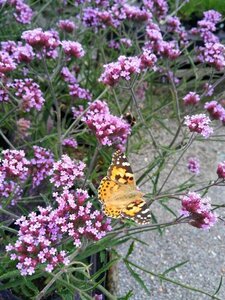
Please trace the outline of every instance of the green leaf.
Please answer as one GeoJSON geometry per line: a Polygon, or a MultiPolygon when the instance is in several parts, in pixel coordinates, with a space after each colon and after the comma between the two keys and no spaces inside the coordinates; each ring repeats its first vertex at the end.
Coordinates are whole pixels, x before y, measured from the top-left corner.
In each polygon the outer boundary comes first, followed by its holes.
{"type": "Polygon", "coordinates": [[[174,271],[178,268],[184,265],[189,262],[189,260],[185,260],[187,261],[184,261],[173,266],[166,270],[162,273],[162,276],[164,276],[169,273],[169,272],[174,271]]]}
{"type": "Polygon", "coordinates": [[[134,249],[134,240],[130,245],[126,255],[125,258],[126,259],[131,255],[134,249]]]}
{"type": "Polygon", "coordinates": [[[222,287],[223,280],[223,276],[221,276],[219,284],[214,294],[213,295],[214,297],[217,293],[218,295],[218,291],[219,292],[221,287],[222,287]]]}
{"type": "Polygon", "coordinates": [[[124,262],[128,270],[132,276],[139,284],[145,291],[149,296],[150,294],[150,293],[146,286],[145,285],[144,281],[141,278],[138,273],[135,272],[130,266],[129,261],[124,259],[124,262]]]}

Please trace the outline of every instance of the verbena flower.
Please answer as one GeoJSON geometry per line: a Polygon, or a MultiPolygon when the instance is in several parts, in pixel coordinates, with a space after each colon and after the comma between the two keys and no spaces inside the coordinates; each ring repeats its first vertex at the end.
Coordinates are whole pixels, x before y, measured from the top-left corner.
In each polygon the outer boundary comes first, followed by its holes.
{"type": "Polygon", "coordinates": [[[3,4],[7,4],[11,6],[14,10],[15,11],[14,14],[13,14],[17,22],[24,24],[30,24],[33,14],[33,12],[31,8],[22,0],[1,0],[0,2],[0,6],[3,4]]]}
{"type": "Polygon", "coordinates": [[[76,27],[74,22],[70,20],[66,19],[67,20],[59,20],[58,25],[59,28],[64,31],[70,33],[72,33],[76,27]]]}
{"type": "Polygon", "coordinates": [[[206,102],[205,106],[204,107],[209,113],[211,118],[214,119],[221,120],[222,120],[222,122],[225,117],[225,110],[222,106],[222,105],[218,103],[218,102],[214,100],[215,101],[206,102]]]}
{"type": "Polygon", "coordinates": [[[192,173],[196,174],[197,176],[200,172],[200,165],[199,160],[193,157],[192,157],[188,159],[188,163],[187,164],[188,170],[192,173]]]}
{"type": "Polygon", "coordinates": [[[49,50],[51,49],[52,50],[58,47],[60,42],[59,41],[58,36],[55,31],[51,30],[47,31],[43,31],[43,29],[41,28],[36,28],[36,29],[25,31],[23,32],[21,37],[25,40],[28,44],[37,49],[41,49],[44,48],[49,50]]]}
{"type": "Polygon", "coordinates": [[[5,175],[6,174],[0,172],[0,178],[1,176],[0,183],[0,196],[1,200],[0,207],[2,207],[2,203],[4,206],[8,200],[9,199],[10,199],[10,203],[9,204],[14,206],[21,198],[23,190],[22,189],[19,184],[11,180],[7,180],[5,177],[5,175]],[[3,175],[1,174],[5,174],[3,175]],[[2,177],[4,176],[4,178],[2,177]]]}
{"type": "Polygon", "coordinates": [[[12,179],[19,179],[20,181],[24,181],[28,178],[29,172],[28,166],[29,167],[30,166],[30,162],[25,158],[25,152],[22,150],[11,150],[7,149],[2,151],[3,157],[0,161],[0,171],[5,174],[5,177],[12,179]]]}
{"type": "Polygon", "coordinates": [[[30,129],[31,125],[31,121],[27,119],[23,118],[21,118],[16,122],[19,136],[23,138],[27,137],[29,134],[28,130],[30,129]]]}
{"type": "Polygon", "coordinates": [[[183,96],[184,104],[187,105],[196,105],[200,100],[200,96],[195,92],[189,92],[184,98],[183,96]]]}
{"type": "Polygon", "coordinates": [[[9,102],[9,95],[7,90],[7,86],[4,88],[0,88],[0,102],[9,102]]]}
{"type": "Polygon", "coordinates": [[[131,132],[131,128],[129,124],[122,119],[118,117],[111,114],[107,105],[104,101],[97,100],[90,105],[89,109],[82,119],[92,131],[96,136],[99,142],[104,146],[114,146],[119,149],[124,150],[125,145],[127,141],[127,139],[131,132]]]}
{"type": "Polygon", "coordinates": [[[73,138],[66,138],[68,139],[64,139],[62,142],[62,145],[66,147],[77,148],[78,146],[77,141],[73,138]]]}
{"type": "Polygon", "coordinates": [[[196,114],[198,115],[186,116],[185,115],[185,120],[184,124],[188,127],[191,132],[195,132],[201,134],[203,137],[208,138],[213,132],[213,130],[209,125],[211,121],[210,120],[205,114],[196,114]]]}
{"type": "Polygon", "coordinates": [[[83,48],[81,44],[79,42],[71,41],[62,41],[61,44],[64,51],[67,56],[72,57],[79,58],[83,57],[85,53],[83,48]]]}
{"type": "Polygon", "coordinates": [[[205,43],[204,47],[199,47],[199,53],[198,57],[199,61],[210,65],[214,67],[215,69],[219,71],[223,69],[225,66],[225,46],[222,44],[217,42],[215,43],[209,42],[211,43],[205,43]]]}
{"type": "Polygon", "coordinates": [[[17,267],[23,276],[35,274],[35,269],[41,266],[48,272],[52,272],[55,268],[61,264],[68,265],[69,261],[65,251],[58,251],[57,244],[63,243],[63,239],[68,237],[72,238],[75,246],[80,247],[84,238],[95,241],[99,240],[106,235],[107,231],[111,231],[110,220],[104,218],[103,214],[98,211],[93,209],[91,202],[86,202],[88,195],[86,191],[79,189],[75,191],[64,190],[62,193],[54,193],[54,197],[58,207],[53,210],[50,206],[46,208],[38,206],[38,213],[31,212],[27,217],[23,216],[15,222],[20,228],[18,234],[18,238],[14,245],[10,244],[6,246],[6,251],[10,253],[10,260],[18,260],[17,267]]]}
{"type": "Polygon", "coordinates": [[[217,221],[217,217],[215,213],[211,211],[212,208],[210,203],[210,199],[208,198],[203,198],[198,194],[194,192],[190,192],[186,195],[181,198],[182,207],[181,211],[182,215],[190,217],[190,219],[189,224],[195,227],[204,229],[208,229],[213,226],[216,222],[217,221]]]}
{"type": "Polygon", "coordinates": [[[9,85],[9,86],[15,90],[15,94],[18,98],[22,100],[21,105],[22,110],[28,112],[32,109],[35,109],[39,111],[41,110],[45,101],[43,97],[42,91],[40,90],[40,86],[36,83],[30,78],[25,78],[24,80],[22,79],[15,79],[14,82],[9,85]]]}
{"type": "Polygon", "coordinates": [[[224,162],[220,162],[218,165],[217,170],[217,174],[219,178],[225,179],[225,160],[224,162]]]}
{"type": "Polygon", "coordinates": [[[214,90],[213,86],[207,83],[205,83],[203,87],[205,91],[206,94],[204,95],[208,96],[212,96],[214,92],[214,90]]]}
{"type": "Polygon", "coordinates": [[[6,51],[0,51],[0,75],[1,77],[1,73],[4,74],[8,72],[12,71],[16,69],[16,64],[15,62],[6,51]]]}
{"type": "Polygon", "coordinates": [[[33,146],[34,154],[34,156],[31,160],[31,168],[32,182],[32,186],[35,187],[39,186],[43,181],[45,179],[49,176],[52,171],[54,160],[54,156],[52,152],[51,151],[39,146],[33,146]]]}
{"type": "Polygon", "coordinates": [[[53,168],[51,172],[51,177],[50,182],[54,184],[57,188],[61,187],[64,189],[71,188],[74,184],[76,179],[83,177],[84,173],[83,171],[86,165],[83,162],[79,161],[72,160],[68,155],[62,155],[61,160],[58,161],[53,164],[53,168]]]}
{"type": "Polygon", "coordinates": [[[154,16],[156,16],[160,19],[164,18],[167,15],[168,11],[168,5],[166,0],[143,0],[143,2],[144,6],[152,12],[154,16]]]}

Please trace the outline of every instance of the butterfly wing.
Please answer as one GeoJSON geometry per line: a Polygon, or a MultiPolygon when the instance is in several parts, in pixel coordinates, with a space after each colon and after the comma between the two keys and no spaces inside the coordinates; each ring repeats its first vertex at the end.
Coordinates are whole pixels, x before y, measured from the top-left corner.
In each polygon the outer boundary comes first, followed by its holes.
{"type": "Polygon", "coordinates": [[[148,223],[150,219],[150,211],[146,204],[146,202],[143,198],[143,194],[137,189],[133,173],[130,164],[127,159],[124,153],[118,150],[113,154],[112,161],[107,173],[107,176],[103,178],[100,184],[98,191],[98,195],[99,199],[103,205],[103,210],[106,215],[110,217],[115,218],[123,217],[131,219],[140,224],[148,223]]]}
{"type": "Polygon", "coordinates": [[[112,158],[112,162],[108,170],[107,175],[110,180],[112,180],[122,185],[124,184],[128,184],[131,186],[136,187],[136,185],[132,169],[131,168],[130,164],[127,159],[124,153],[123,153],[119,150],[118,150],[113,154],[112,158]]]}

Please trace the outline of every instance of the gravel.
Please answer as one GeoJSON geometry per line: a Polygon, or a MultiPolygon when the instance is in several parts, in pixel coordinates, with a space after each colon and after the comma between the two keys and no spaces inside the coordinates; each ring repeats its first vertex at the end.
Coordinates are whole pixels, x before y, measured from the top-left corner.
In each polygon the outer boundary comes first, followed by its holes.
{"type": "MultiPolygon", "coordinates": [[[[183,262],[188,261],[184,265],[168,273],[167,277],[180,283],[186,285],[190,285],[207,293],[212,294],[216,291],[221,279],[225,274],[225,232],[223,222],[219,222],[214,227],[209,230],[201,230],[193,227],[187,224],[177,225],[168,228],[161,234],[157,231],[145,232],[136,236],[146,243],[146,245],[135,240],[135,248],[129,259],[136,264],[154,273],[161,274],[171,267],[183,262]]],[[[118,267],[116,294],[119,297],[124,296],[128,291],[133,290],[132,300],[171,300],[186,299],[190,300],[211,299],[206,295],[192,291],[169,282],[161,281],[156,277],[141,271],[138,269],[134,269],[141,277],[149,290],[149,294],[137,283],[126,268],[123,262],[119,262],[118,267]]],[[[195,178],[199,183],[199,187],[205,182],[216,178],[216,170],[218,162],[225,160],[224,142],[195,142],[192,148],[191,146],[174,171],[165,188],[175,186],[190,177],[186,165],[188,156],[196,156],[200,160],[201,166],[201,174],[195,178]]],[[[134,155],[130,155],[129,159],[133,167],[136,178],[142,173],[137,170],[144,167],[153,157],[153,150],[150,146],[146,146],[139,154],[134,155]]],[[[158,203],[153,203],[152,210],[157,217],[159,223],[173,220],[173,216],[158,203]]],[[[211,198],[213,203],[225,203],[225,187],[215,187],[210,189],[208,194],[211,198]]],[[[175,212],[179,214],[180,202],[175,200],[172,200],[167,203],[175,212]]],[[[130,242],[117,247],[117,251],[122,256],[126,255],[130,242]]],[[[220,299],[225,299],[225,287],[223,284],[217,296],[220,299]]],[[[151,191],[151,180],[140,188],[145,192],[151,191]]],[[[165,145],[168,137],[159,133],[157,139],[164,140],[165,145]]],[[[175,161],[172,161],[166,169],[167,174],[175,161]]],[[[222,128],[220,134],[224,134],[224,128],[222,128]]],[[[166,174],[163,174],[161,181],[165,178],[166,174]]]]}

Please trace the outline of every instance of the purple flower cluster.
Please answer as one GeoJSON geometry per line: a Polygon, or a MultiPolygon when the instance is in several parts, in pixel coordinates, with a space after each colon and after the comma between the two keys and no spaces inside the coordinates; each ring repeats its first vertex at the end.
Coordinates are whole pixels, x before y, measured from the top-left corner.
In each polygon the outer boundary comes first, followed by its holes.
{"type": "Polygon", "coordinates": [[[211,118],[214,119],[224,121],[225,119],[225,110],[222,106],[221,104],[220,104],[216,101],[209,101],[211,102],[207,102],[204,107],[209,113],[211,118]]]}
{"type": "Polygon", "coordinates": [[[197,176],[200,172],[200,165],[199,160],[193,157],[192,157],[188,159],[188,165],[187,163],[188,170],[192,173],[196,174],[197,176]]]}
{"type": "Polygon", "coordinates": [[[153,15],[158,17],[160,19],[165,18],[168,12],[168,5],[166,0],[143,0],[143,3],[145,7],[151,11],[153,15]]]}
{"type": "Polygon", "coordinates": [[[215,25],[221,20],[222,16],[220,13],[214,10],[210,10],[203,13],[204,17],[202,20],[198,21],[198,29],[197,29],[200,35],[203,39],[205,43],[210,42],[217,42],[218,40],[218,38],[211,32],[214,32],[216,30],[216,26],[215,25]]]}
{"type": "Polygon", "coordinates": [[[218,165],[217,170],[217,174],[219,178],[225,179],[225,160],[224,162],[220,162],[218,165]]]}
{"type": "Polygon", "coordinates": [[[114,62],[104,65],[104,71],[101,75],[99,79],[99,81],[110,86],[113,86],[118,83],[121,79],[125,79],[126,81],[130,80],[132,75],[134,74],[138,74],[143,70],[149,67],[153,67],[155,64],[157,60],[156,56],[150,51],[146,49],[145,49],[142,54],[141,53],[140,57],[136,56],[130,57],[123,56],[119,56],[118,61],[114,62]]]}
{"type": "Polygon", "coordinates": [[[64,139],[62,143],[62,145],[66,147],[77,148],[78,145],[76,140],[72,138],[66,138],[68,139],[64,139]]]}
{"type": "Polygon", "coordinates": [[[27,137],[29,135],[28,130],[29,130],[31,125],[31,121],[23,118],[21,118],[16,122],[19,136],[23,138],[27,137]]]}
{"type": "Polygon", "coordinates": [[[31,46],[37,49],[41,49],[43,48],[52,50],[58,47],[60,42],[59,41],[58,37],[55,31],[43,31],[43,29],[41,28],[36,28],[36,29],[25,31],[23,32],[21,37],[31,46]]]}
{"type": "Polygon", "coordinates": [[[16,69],[16,63],[14,61],[7,52],[3,51],[0,51],[0,77],[8,72],[12,71],[16,69]]]}
{"type": "Polygon", "coordinates": [[[3,200],[10,197],[10,205],[15,205],[20,198],[22,194],[22,190],[20,186],[20,183],[25,181],[28,178],[30,162],[25,158],[25,154],[23,150],[17,151],[19,150],[11,150],[7,149],[7,150],[2,151],[3,158],[0,161],[0,196],[3,200]]]}
{"type": "Polygon", "coordinates": [[[190,92],[182,99],[184,100],[184,104],[187,105],[197,105],[195,104],[199,103],[200,99],[200,96],[195,92],[190,92]]]}
{"type": "Polygon", "coordinates": [[[19,64],[20,63],[29,63],[33,60],[34,56],[33,48],[28,44],[23,45],[21,42],[15,43],[17,42],[11,41],[3,41],[5,42],[1,42],[1,50],[7,52],[14,61],[19,64]]]}
{"type": "Polygon", "coordinates": [[[37,146],[33,146],[34,154],[34,158],[31,159],[31,166],[32,182],[33,188],[39,186],[43,181],[45,179],[49,176],[52,171],[54,161],[54,157],[52,152],[51,151],[41,147],[37,146]]]}
{"type": "Polygon", "coordinates": [[[59,20],[58,25],[59,28],[64,31],[68,33],[72,33],[76,27],[74,22],[70,20],[59,20]]]}
{"type": "Polygon", "coordinates": [[[36,267],[45,266],[45,271],[52,272],[55,268],[61,264],[68,265],[69,261],[65,251],[58,251],[57,244],[62,243],[64,238],[71,237],[76,247],[80,247],[84,238],[96,241],[105,236],[106,232],[111,230],[110,221],[109,219],[104,220],[104,215],[98,211],[94,210],[90,202],[84,203],[89,197],[86,191],[79,189],[75,191],[64,190],[61,194],[53,193],[58,206],[54,211],[51,207],[44,208],[38,206],[38,213],[32,212],[26,217],[23,216],[15,222],[20,228],[18,234],[18,239],[14,245],[10,244],[5,248],[10,254],[10,260],[18,260],[17,267],[20,271],[21,275],[25,276],[34,274],[36,267]]]}
{"type": "Polygon", "coordinates": [[[206,63],[212,66],[217,70],[219,71],[225,68],[225,47],[223,44],[219,43],[215,42],[217,43],[208,42],[210,43],[205,43],[205,46],[203,47],[199,47],[199,51],[198,58],[200,62],[206,63]]]}
{"type": "Polygon", "coordinates": [[[82,119],[92,131],[96,136],[100,144],[104,146],[114,146],[119,149],[123,151],[125,145],[127,141],[128,136],[131,132],[131,128],[129,124],[122,119],[118,117],[111,114],[109,110],[108,105],[103,101],[97,100],[90,105],[89,109],[82,119]]]}
{"type": "Polygon", "coordinates": [[[175,40],[169,41],[164,41],[163,38],[162,34],[158,25],[152,22],[151,22],[147,25],[146,29],[146,33],[148,38],[148,40],[145,44],[145,48],[150,50],[160,56],[166,57],[173,60],[177,58],[180,54],[180,50],[179,50],[177,42],[175,40]]]}
{"type": "Polygon", "coordinates": [[[5,177],[13,179],[17,179],[21,181],[25,181],[28,177],[29,171],[28,166],[29,168],[30,163],[25,157],[25,152],[22,150],[11,150],[7,149],[2,151],[3,157],[0,161],[0,172],[3,173],[5,177]]]}
{"type": "Polygon", "coordinates": [[[65,40],[61,42],[62,47],[65,53],[68,57],[72,57],[79,58],[83,57],[85,53],[82,46],[79,42],[71,41],[65,41],[65,40]]]}
{"type": "Polygon", "coordinates": [[[22,100],[21,105],[22,110],[28,112],[33,108],[39,111],[41,110],[45,101],[43,97],[42,92],[39,85],[32,80],[34,79],[28,78],[23,79],[25,80],[19,79],[15,79],[13,83],[9,84],[9,87],[13,88],[14,91],[15,89],[15,94],[18,98],[22,100]]]}
{"type": "Polygon", "coordinates": [[[87,27],[94,27],[96,30],[100,28],[104,28],[109,26],[116,27],[120,25],[122,21],[127,20],[137,21],[139,22],[148,21],[152,16],[150,12],[144,9],[141,9],[137,6],[132,6],[128,4],[123,1],[116,3],[114,2],[112,6],[104,7],[104,9],[100,9],[99,7],[88,7],[83,10],[82,20],[83,24],[87,27]]]}
{"type": "MultiPolygon", "coordinates": [[[[25,4],[23,0],[6,0],[2,2],[4,3],[2,4],[7,4],[14,8],[15,11],[14,16],[16,20],[20,23],[25,24],[30,24],[32,19],[33,13],[32,9],[26,4],[25,4]]],[[[0,7],[2,3],[0,1],[0,7]]]]}
{"type": "Polygon", "coordinates": [[[53,167],[50,173],[51,176],[50,181],[52,183],[58,188],[58,187],[62,187],[63,189],[67,189],[71,188],[74,184],[75,179],[79,179],[80,178],[84,175],[83,171],[86,165],[83,162],[79,161],[72,160],[68,155],[62,155],[61,160],[58,161],[53,164],[53,167]]]}
{"type": "Polygon", "coordinates": [[[211,121],[210,120],[205,114],[196,114],[198,115],[186,116],[185,115],[185,120],[184,124],[188,127],[191,132],[195,132],[201,134],[203,137],[208,138],[213,132],[213,130],[209,125],[211,121]]]}
{"type": "Polygon", "coordinates": [[[210,203],[210,199],[208,198],[203,198],[198,194],[194,192],[190,192],[186,195],[181,198],[182,203],[182,207],[181,214],[185,216],[190,217],[190,219],[189,224],[195,227],[204,229],[208,229],[213,226],[216,222],[217,218],[216,214],[211,211],[212,208],[210,203]]]}

